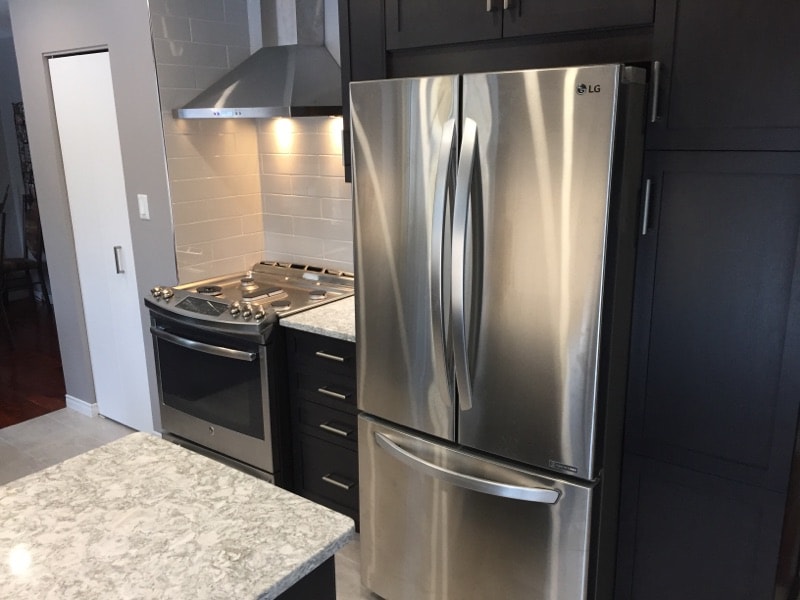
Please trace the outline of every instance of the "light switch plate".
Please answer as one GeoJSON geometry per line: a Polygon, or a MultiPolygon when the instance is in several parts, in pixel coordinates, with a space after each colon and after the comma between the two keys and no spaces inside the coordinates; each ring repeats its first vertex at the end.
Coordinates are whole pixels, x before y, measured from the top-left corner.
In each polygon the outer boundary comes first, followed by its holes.
{"type": "Polygon", "coordinates": [[[150,218],[148,200],[147,194],[137,194],[139,213],[140,218],[143,220],[149,220],[150,218]]]}

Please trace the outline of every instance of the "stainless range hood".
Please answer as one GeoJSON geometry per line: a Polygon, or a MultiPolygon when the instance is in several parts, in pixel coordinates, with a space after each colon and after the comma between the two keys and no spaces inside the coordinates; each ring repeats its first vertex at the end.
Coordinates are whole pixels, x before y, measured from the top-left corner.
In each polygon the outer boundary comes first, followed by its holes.
{"type": "MultiPolygon", "coordinates": [[[[261,4],[261,32],[265,45],[183,107],[174,111],[176,118],[263,118],[342,115],[340,67],[325,45],[324,20],[324,0],[264,0],[261,4]]],[[[338,46],[338,28],[332,27],[337,37],[338,46]]]]}

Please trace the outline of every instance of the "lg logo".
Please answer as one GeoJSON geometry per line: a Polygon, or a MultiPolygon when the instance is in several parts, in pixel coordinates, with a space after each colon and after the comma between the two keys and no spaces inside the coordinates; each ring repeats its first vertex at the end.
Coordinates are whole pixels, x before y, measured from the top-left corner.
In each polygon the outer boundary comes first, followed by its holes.
{"type": "Polygon", "coordinates": [[[586,93],[600,93],[601,89],[600,85],[587,86],[586,84],[580,83],[577,88],[577,94],[582,95],[586,93]]]}

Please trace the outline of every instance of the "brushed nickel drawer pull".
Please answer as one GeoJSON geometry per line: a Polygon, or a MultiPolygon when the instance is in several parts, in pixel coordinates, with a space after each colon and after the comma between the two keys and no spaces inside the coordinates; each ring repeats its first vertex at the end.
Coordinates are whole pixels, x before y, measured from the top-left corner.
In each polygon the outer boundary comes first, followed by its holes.
{"type": "Polygon", "coordinates": [[[345,362],[345,358],[335,355],[327,353],[323,351],[316,351],[315,354],[318,357],[337,362],[345,362]]]}
{"type": "Polygon", "coordinates": [[[337,480],[332,477],[333,473],[325,474],[321,479],[325,482],[329,484],[348,491],[355,486],[355,482],[341,482],[337,480]]]}
{"type": "Polygon", "coordinates": [[[324,387],[321,387],[317,389],[318,392],[327,396],[335,398],[341,400],[348,400],[348,395],[342,394],[328,389],[324,387]]]}
{"type": "Polygon", "coordinates": [[[319,428],[331,433],[344,437],[349,437],[353,432],[352,430],[348,430],[337,427],[331,424],[331,420],[323,423],[319,424],[319,428]]]}

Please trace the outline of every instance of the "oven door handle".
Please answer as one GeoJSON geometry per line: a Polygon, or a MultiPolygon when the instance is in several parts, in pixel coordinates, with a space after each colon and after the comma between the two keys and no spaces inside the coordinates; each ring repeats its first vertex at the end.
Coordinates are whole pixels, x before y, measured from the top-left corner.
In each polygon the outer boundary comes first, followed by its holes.
{"type": "Polygon", "coordinates": [[[222,357],[249,362],[255,361],[257,357],[257,353],[237,350],[196,341],[181,337],[153,327],[149,329],[154,336],[174,344],[185,348],[202,352],[222,357]]]}

